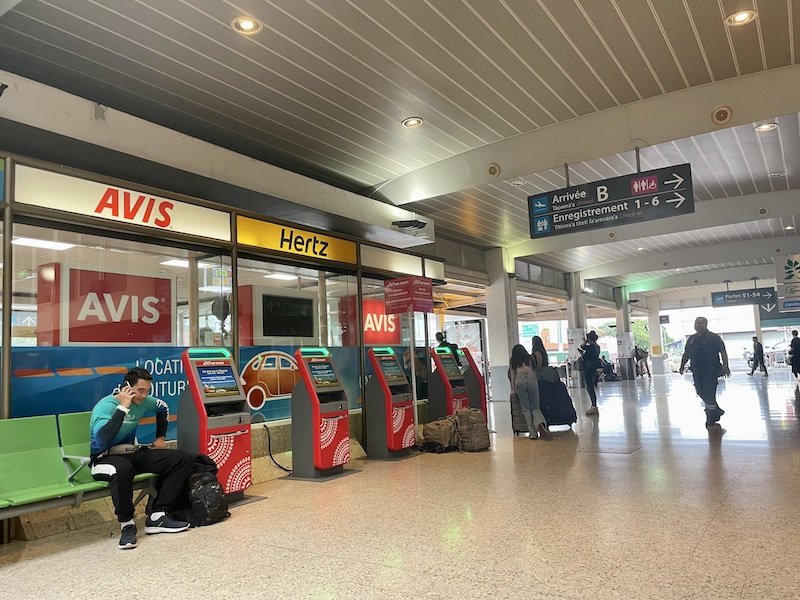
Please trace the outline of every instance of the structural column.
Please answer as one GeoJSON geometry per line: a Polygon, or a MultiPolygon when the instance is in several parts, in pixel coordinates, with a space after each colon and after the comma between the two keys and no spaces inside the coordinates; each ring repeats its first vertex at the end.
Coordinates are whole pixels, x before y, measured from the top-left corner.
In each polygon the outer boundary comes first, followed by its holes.
{"type": "MultiPolygon", "coordinates": [[[[564,273],[565,282],[568,296],[567,305],[568,340],[568,359],[573,364],[580,356],[578,350],[586,333],[586,310],[584,298],[584,284],[582,274],[578,272],[564,273]]],[[[585,384],[582,372],[578,371],[571,375],[572,387],[583,388],[585,384]]]]}
{"type": "Polygon", "coordinates": [[[505,250],[501,248],[486,251],[485,256],[489,282],[487,289],[487,333],[491,380],[491,388],[490,393],[493,400],[504,401],[510,397],[510,383],[507,376],[511,347],[519,342],[516,296],[516,287],[514,275],[507,269],[505,250]]]}
{"type": "Polygon", "coordinates": [[[653,374],[664,374],[668,372],[667,362],[665,356],[666,350],[663,346],[663,341],[661,332],[660,311],[660,302],[659,297],[648,297],[647,304],[649,313],[648,322],[648,327],[650,339],[650,346],[652,369],[653,374]]]}
{"type": "Polygon", "coordinates": [[[631,332],[629,306],[629,295],[628,290],[624,287],[615,287],[613,291],[616,308],[617,344],[621,378],[629,380],[635,378],[634,360],[633,358],[634,348],[633,337],[631,332]]]}

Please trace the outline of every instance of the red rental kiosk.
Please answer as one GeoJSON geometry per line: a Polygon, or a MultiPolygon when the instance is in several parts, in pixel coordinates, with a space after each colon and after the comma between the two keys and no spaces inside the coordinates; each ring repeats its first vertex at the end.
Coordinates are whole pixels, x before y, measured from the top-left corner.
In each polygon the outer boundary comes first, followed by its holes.
{"type": "Polygon", "coordinates": [[[189,383],[181,397],[178,408],[177,435],[178,448],[188,452],[206,454],[215,461],[219,469],[217,476],[226,494],[233,499],[243,497],[244,490],[252,484],[251,463],[251,439],[250,414],[246,407],[246,399],[235,364],[229,351],[223,348],[189,348],[182,353],[183,366],[189,383]]]}
{"type": "Polygon", "coordinates": [[[371,458],[398,458],[406,455],[415,448],[416,440],[413,399],[411,388],[392,348],[369,348],[368,357],[373,370],[373,374],[367,384],[365,392],[365,407],[367,455],[371,458]]]}
{"type": "Polygon", "coordinates": [[[485,417],[488,421],[487,392],[484,378],[477,365],[468,348],[464,347],[459,349],[460,356],[462,357],[462,364],[466,364],[466,368],[463,374],[470,408],[475,408],[482,411],[485,417]]]}
{"type": "Polygon", "coordinates": [[[344,464],[350,460],[348,399],[336,370],[329,349],[321,347],[297,349],[295,356],[301,376],[292,393],[292,457],[293,467],[291,478],[318,479],[342,473],[344,464]]]}
{"type": "Polygon", "coordinates": [[[463,375],[450,348],[443,346],[431,348],[430,352],[435,367],[430,379],[428,388],[429,396],[429,419],[434,420],[453,414],[459,409],[469,407],[466,386],[463,375]]]}

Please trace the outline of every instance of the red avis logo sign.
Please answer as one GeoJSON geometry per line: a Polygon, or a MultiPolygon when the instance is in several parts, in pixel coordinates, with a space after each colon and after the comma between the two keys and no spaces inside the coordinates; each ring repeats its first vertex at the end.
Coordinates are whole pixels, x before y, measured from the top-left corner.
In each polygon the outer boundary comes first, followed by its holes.
{"type": "Polygon", "coordinates": [[[65,344],[121,343],[153,344],[173,344],[175,314],[173,284],[172,279],[74,269],[70,269],[67,284],[68,314],[65,344]]]}
{"type": "Polygon", "coordinates": [[[120,218],[140,224],[153,225],[162,228],[168,228],[172,221],[171,211],[175,208],[174,202],[112,187],[108,187],[94,210],[97,215],[109,217],[120,218]]]}
{"type": "MultiPolygon", "coordinates": [[[[381,299],[364,299],[362,305],[363,327],[364,345],[399,345],[401,341],[400,321],[398,315],[386,315],[384,301],[381,299]]],[[[343,328],[342,335],[343,345],[349,346],[357,344],[356,305],[356,297],[351,296],[340,299],[339,310],[339,318],[343,328]]]]}

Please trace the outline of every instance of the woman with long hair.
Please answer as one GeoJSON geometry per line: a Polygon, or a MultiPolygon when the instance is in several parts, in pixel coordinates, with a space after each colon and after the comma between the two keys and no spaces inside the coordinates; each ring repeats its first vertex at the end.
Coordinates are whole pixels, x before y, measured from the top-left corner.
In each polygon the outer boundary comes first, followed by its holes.
{"type": "Polygon", "coordinates": [[[531,356],[523,346],[518,344],[512,348],[509,373],[512,389],[518,396],[523,414],[527,424],[531,439],[537,439],[537,431],[539,437],[545,438],[549,437],[546,421],[540,407],[540,402],[537,379],[534,370],[534,364],[531,356]]]}
{"type": "Polygon", "coordinates": [[[532,337],[532,356],[535,368],[540,368],[549,366],[549,359],[541,337],[537,335],[532,337]]]}
{"type": "Polygon", "coordinates": [[[586,336],[584,343],[580,346],[579,351],[583,358],[583,366],[585,383],[591,402],[591,407],[584,413],[588,416],[598,415],[597,400],[595,388],[597,384],[597,371],[601,366],[599,358],[600,356],[600,348],[597,342],[598,336],[595,331],[590,331],[586,336]]]}

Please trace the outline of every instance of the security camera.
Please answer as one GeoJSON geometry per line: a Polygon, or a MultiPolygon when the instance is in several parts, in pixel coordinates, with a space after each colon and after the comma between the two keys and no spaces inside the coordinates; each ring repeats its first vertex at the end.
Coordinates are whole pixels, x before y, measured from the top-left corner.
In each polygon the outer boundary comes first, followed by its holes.
{"type": "Polygon", "coordinates": [[[634,304],[639,302],[639,299],[629,299],[628,302],[630,304],[634,304]]]}
{"type": "Polygon", "coordinates": [[[402,230],[419,230],[425,228],[428,224],[418,219],[412,219],[410,220],[400,220],[392,222],[392,225],[402,230]]]}

